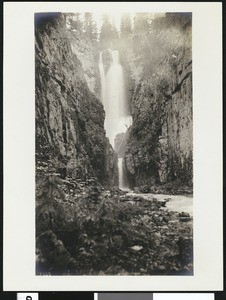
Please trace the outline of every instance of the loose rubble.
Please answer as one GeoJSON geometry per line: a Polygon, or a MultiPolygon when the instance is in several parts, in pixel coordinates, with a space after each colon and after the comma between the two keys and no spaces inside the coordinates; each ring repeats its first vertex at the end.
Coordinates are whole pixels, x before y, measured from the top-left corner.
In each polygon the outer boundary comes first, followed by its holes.
{"type": "Polygon", "coordinates": [[[169,211],[164,208],[165,202],[158,201],[154,196],[147,200],[135,194],[130,195],[118,189],[106,190],[96,184],[95,180],[76,184],[80,194],[76,194],[71,188],[63,198],[61,192],[54,187],[50,194],[46,193],[45,185],[39,188],[36,212],[37,275],[166,275],[193,275],[193,269],[193,243],[192,220],[189,214],[169,211]]]}

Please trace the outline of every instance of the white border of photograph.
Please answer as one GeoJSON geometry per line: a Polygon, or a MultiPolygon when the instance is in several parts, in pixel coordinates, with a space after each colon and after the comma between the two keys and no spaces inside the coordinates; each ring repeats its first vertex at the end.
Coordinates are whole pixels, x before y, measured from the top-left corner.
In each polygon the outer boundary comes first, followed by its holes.
{"type": "Polygon", "coordinates": [[[153,290],[166,291],[188,291],[223,290],[223,237],[222,154],[222,6],[221,2],[194,3],[190,2],[71,2],[4,2],[4,204],[4,212],[3,287],[4,291],[114,291],[149,291],[153,290]],[[107,12],[112,10],[126,12],[192,12],[193,44],[193,89],[194,141],[194,276],[35,276],[35,97],[34,58],[34,13],[43,12],[107,12]]]}

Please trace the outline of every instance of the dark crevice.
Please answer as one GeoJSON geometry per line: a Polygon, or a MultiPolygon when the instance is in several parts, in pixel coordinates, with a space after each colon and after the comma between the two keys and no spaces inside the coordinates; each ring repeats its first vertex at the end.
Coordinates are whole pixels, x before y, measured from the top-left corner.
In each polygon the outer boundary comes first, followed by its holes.
{"type": "Polygon", "coordinates": [[[59,84],[61,88],[61,92],[65,92],[66,90],[66,89],[63,83],[55,77],[51,78],[53,79],[59,84]]]}
{"type": "Polygon", "coordinates": [[[177,85],[172,93],[172,95],[173,95],[179,91],[180,90],[183,83],[189,76],[192,76],[192,72],[188,72],[185,77],[181,80],[181,82],[177,85]]]}

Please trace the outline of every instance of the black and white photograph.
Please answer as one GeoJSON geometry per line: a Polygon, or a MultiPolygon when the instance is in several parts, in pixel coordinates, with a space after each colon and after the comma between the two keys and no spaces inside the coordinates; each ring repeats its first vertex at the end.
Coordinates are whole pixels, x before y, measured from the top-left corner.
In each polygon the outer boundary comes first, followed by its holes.
{"type": "Polygon", "coordinates": [[[4,291],[104,292],[199,291],[220,290],[223,286],[223,264],[222,127],[222,34],[221,29],[222,15],[220,3],[156,2],[79,2],[22,2],[19,6],[12,1],[4,4],[4,156],[3,257],[4,291]]]}
{"type": "Polygon", "coordinates": [[[173,13],[111,13],[107,14],[79,13],[35,13],[35,70],[36,162],[36,275],[193,275],[193,164],[192,61],[192,16],[191,12],[173,13]]]}

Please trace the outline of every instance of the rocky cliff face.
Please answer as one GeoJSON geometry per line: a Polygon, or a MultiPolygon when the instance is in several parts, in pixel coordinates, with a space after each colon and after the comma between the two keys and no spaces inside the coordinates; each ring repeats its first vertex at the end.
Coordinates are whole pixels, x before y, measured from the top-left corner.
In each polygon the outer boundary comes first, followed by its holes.
{"type": "Polygon", "coordinates": [[[92,41],[89,36],[85,33],[71,28],[68,13],[65,17],[66,25],[67,28],[66,33],[70,39],[71,49],[72,51],[77,57],[81,63],[83,73],[90,91],[96,95],[99,99],[100,95],[100,82],[98,64],[98,60],[99,54],[97,42],[92,41]]]}
{"type": "Polygon", "coordinates": [[[73,33],[66,28],[66,20],[63,15],[55,16],[48,15],[48,17],[36,18],[35,46],[36,86],[36,155],[37,177],[49,172],[55,172],[63,178],[67,176],[74,179],[78,178],[84,180],[93,177],[103,185],[113,185],[117,184],[117,167],[113,151],[108,141],[105,136],[104,121],[105,116],[102,104],[95,95],[94,71],[88,76],[89,70],[95,70],[95,66],[92,64],[94,59],[91,54],[91,43],[86,43],[83,41],[84,46],[82,50],[83,55],[79,54],[76,47],[75,36],[71,43],[71,36],[73,33]]]}
{"type": "MultiPolygon", "coordinates": [[[[125,162],[130,178],[131,186],[136,186],[147,185],[151,187],[168,183],[173,182],[182,186],[192,186],[193,171],[192,170],[192,155],[193,151],[192,136],[192,66],[191,39],[191,21],[190,16],[184,15],[180,18],[172,14],[153,23],[153,30],[146,40],[140,38],[140,43],[142,48],[142,43],[148,43],[148,47],[145,48],[150,55],[138,60],[138,52],[142,57],[142,52],[134,50],[129,53],[127,61],[134,86],[131,101],[133,124],[130,130],[130,134],[125,155],[125,162]],[[147,64],[149,67],[149,72],[144,71],[147,64]],[[136,68],[139,62],[139,69],[136,68]],[[159,53],[155,52],[159,49],[159,53]]],[[[137,41],[139,37],[135,37],[137,41]]]]}

